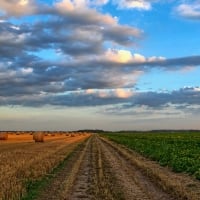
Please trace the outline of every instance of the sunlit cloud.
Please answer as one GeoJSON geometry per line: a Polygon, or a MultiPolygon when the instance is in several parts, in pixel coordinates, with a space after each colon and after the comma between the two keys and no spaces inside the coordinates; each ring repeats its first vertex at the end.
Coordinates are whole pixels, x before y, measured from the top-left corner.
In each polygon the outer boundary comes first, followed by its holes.
{"type": "Polygon", "coordinates": [[[150,57],[149,58],[137,53],[132,54],[132,52],[128,50],[120,49],[108,49],[105,54],[105,56],[106,60],[118,63],[123,63],[121,64],[130,63],[137,63],[139,64],[144,63],[144,64],[157,62],[164,61],[167,59],[165,58],[160,56],[158,57],[154,56],[150,57]]]}
{"type": "Polygon", "coordinates": [[[119,88],[115,90],[116,96],[119,98],[125,98],[125,99],[130,97],[135,93],[133,91],[129,89],[119,88]]]}
{"type": "Polygon", "coordinates": [[[119,50],[109,49],[106,53],[106,58],[111,61],[116,62],[122,63],[126,63],[132,60],[132,55],[130,51],[124,50],[119,50]]]}
{"type": "Polygon", "coordinates": [[[117,88],[115,89],[101,89],[99,90],[89,89],[85,91],[85,94],[99,96],[97,97],[104,98],[117,98],[126,99],[130,97],[134,94],[134,90],[129,88],[117,88]]]}
{"type": "Polygon", "coordinates": [[[4,15],[11,16],[15,16],[17,17],[26,15],[30,15],[36,12],[37,11],[37,7],[35,1],[33,0],[10,0],[12,1],[5,0],[1,0],[0,3],[0,11],[2,11],[4,15]]]}
{"type": "Polygon", "coordinates": [[[67,12],[72,11],[70,12],[74,11],[75,7],[75,5],[69,0],[65,0],[55,3],[55,6],[59,11],[64,13],[67,12]]]}

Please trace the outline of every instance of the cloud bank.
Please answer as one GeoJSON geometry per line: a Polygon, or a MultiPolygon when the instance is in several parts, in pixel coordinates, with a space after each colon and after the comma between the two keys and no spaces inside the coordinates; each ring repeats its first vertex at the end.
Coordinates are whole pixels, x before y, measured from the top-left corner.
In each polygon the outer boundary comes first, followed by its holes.
{"type": "MultiPolygon", "coordinates": [[[[199,87],[186,87],[175,91],[159,92],[144,92],[136,90],[138,80],[143,74],[147,73],[154,68],[158,68],[167,71],[182,70],[189,66],[196,67],[200,66],[200,55],[175,58],[166,58],[162,56],[146,56],[135,52],[135,45],[144,39],[144,32],[136,27],[120,24],[116,17],[106,13],[102,13],[95,7],[104,5],[109,2],[105,0],[100,1],[66,0],[55,2],[52,6],[45,4],[40,4],[30,0],[12,1],[2,0],[0,4],[0,91],[0,106],[17,105],[35,107],[39,107],[48,105],[55,106],[59,106],[78,107],[83,106],[120,105],[120,108],[126,109],[134,107],[143,106],[150,108],[159,108],[171,105],[190,105],[194,106],[199,105],[200,93],[199,87]],[[35,19],[27,22],[25,18],[31,16],[35,19]]],[[[186,4],[182,4],[176,9],[181,16],[199,19],[199,5],[196,3],[191,5],[186,4]]],[[[155,1],[122,1],[112,1],[121,8],[134,8],[146,10],[151,9],[151,4],[155,1]]]]}

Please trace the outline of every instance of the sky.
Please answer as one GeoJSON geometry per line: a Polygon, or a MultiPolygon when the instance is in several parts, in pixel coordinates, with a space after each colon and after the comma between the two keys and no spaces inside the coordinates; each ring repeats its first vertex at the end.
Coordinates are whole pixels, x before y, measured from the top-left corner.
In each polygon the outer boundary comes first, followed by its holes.
{"type": "Polygon", "coordinates": [[[0,0],[0,130],[68,130],[87,129],[122,130],[182,129],[200,129],[200,0],[53,0],[0,0]]]}

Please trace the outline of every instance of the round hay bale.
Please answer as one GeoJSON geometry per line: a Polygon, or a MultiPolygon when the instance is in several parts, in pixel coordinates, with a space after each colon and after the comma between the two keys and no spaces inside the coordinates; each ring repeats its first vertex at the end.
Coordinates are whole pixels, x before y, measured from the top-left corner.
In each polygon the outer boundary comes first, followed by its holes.
{"type": "Polygon", "coordinates": [[[40,133],[37,133],[33,134],[33,140],[35,140],[35,142],[44,142],[44,134],[39,132],[40,133]]]}
{"type": "Polygon", "coordinates": [[[36,133],[33,133],[33,139],[34,141],[36,137],[36,133]]]}
{"type": "Polygon", "coordinates": [[[71,137],[75,137],[75,135],[73,134],[71,134],[71,137]]]}
{"type": "Polygon", "coordinates": [[[8,134],[6,133],[2,133],[4,132],[0,133],[0,140],[7,140],[8,138],[8,134]]]}

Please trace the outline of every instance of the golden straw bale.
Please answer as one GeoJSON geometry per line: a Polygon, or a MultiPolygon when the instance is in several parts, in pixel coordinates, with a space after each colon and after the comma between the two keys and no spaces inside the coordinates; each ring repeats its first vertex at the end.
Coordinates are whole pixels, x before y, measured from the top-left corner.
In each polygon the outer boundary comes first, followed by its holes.
{"type": "Polygon", "coordinates": [[[38,133],[34,133],[33,138],[34,141],[35,139],[35,142],[44,142],[44,133],[40,132],[36,132],[38,133]]]}
{"type": "Polygon", "coordinates": [[[0,135],[0,140],[7,140],[8,138],[8,134],[3,132],[1,132],[0,135]]]}
{"type": "Polygon", "coordinates": [[[36,133],[33,133],[33,139],[34,141],[36,137],[36,133]]]}

